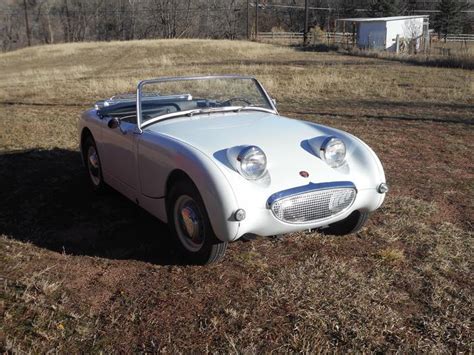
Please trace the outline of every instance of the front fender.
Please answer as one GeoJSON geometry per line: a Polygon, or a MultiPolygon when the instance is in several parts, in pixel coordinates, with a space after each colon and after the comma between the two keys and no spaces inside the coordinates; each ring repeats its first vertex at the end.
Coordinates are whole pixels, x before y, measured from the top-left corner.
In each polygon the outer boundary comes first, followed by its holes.
{"type": "Polygon", "coordinates": [[[345,139],[348,149],[348,162],[353,180],[357,182],[358,191],[377,191],[376,197],[367,202],[365,210],[369,211],[373,211],[381,206],[385,198],[385,194],[378,194],[378,186],[382,183],[386,183],[386,180],[384,170],[379,158],[373,150],[364,142],[360,139],[348,133],[345,133],[345,139]]]}
{"type": "Polygon", "coordinates": [[[84,139],[87,134],[91,134],[96,143],[100,155],[101,145],[102,133],[100,120],[97,115],[95,109],[91,109],[82,113],[77,123],[77,127],[79,139],[79,147],[81,155],[82,161],[84,163],[83,150],[83,143],[84,139]]]}
{"type": "Polygon", "coordinates": [[[353,181],[359,190],[372,189],[376,189],[379,184],[386,183],[384,169],[379,159],[371,147],[370,147],[362,140],[347,132],[330,127],[323,126],[308,122],[308,124],[320,128],[324,128],[326,135],[332,135],[343,140],[346,145],[346,158],[348,167],[338,169],[339,173],[346,175],[348,180],[353,181]]]}
{"type": "MultiPolygon", "coordinates": [[[[239,222],[232,217],[238,208],[237,200],[233,190],[225,175],[213,160],[200,150],[186,143],[171,137],[145,131],[141,135],[138,149],[140,181],[142,194],[149,198],[165,198],[167,193],[166,188],[169,177],[175,170],[182,170],[193,182],[199,191],[204,203],[212,227],[217,237],[223,241],[232,241],[238,236],[239,222]]],[[[167,222],[166,212],[159,218],[167,222]]]]}

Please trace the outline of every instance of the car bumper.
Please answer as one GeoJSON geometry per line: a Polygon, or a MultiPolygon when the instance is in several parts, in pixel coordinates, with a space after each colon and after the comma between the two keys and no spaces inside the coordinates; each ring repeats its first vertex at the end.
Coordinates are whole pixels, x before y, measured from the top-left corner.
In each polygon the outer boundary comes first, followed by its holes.
{"type": "Polygon", "coordinates": [[[306,222],[289,223],[276,217],[268,204],[266,208],[253,208],[249,206],[245,207],[246,217],[244,220],[239,222],[238,232],[232,240],[235,240],[246,234],[254,234],[262,236],[268,236],[308,230],[323,227],[342,220],[349,216],[352,212],[357,210],[370,212],[376,210],[383,202],[385,195],[384,193],[379,193],[376,188],[358,190],[354,200],[349,206],[340,212],[328,217],[306,222]]]}

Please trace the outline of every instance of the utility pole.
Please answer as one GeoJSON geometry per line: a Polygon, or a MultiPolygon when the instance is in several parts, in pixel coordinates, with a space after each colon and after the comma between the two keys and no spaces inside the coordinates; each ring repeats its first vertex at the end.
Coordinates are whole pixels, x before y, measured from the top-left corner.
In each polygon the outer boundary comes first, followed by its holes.
{"type": "Polygon", "coordinates": [[[255,0],[255,41],[259,40],[258,39],[258,14],[259,0],[255,0]]]}
{"type": "Polygon", "coordinates": [[[67,27],[67,31],[66,38],[67,36],[66,42],[71,42],[72,37],[71,30],[70,16],[69,11],[68,4],[68,0],[64,0],[65,9],[66,13],[67,27]]]}
{"type": "Polygon", "coordinates": [[[247,0],[247,29],[246,27],[247,40],[250,40],[250,27],[249,29],[250,23],[250,0],[247,0]]]}
{"type": "Polygon", "coordinates": [[[303,45],[306,46],[309,44],[309,0],[305,0],[305,4],[304,31],[304,36],[303,45]]]}
{"type": "Polygon", "coordinates": [[[28,14],[27,9],[27,5],[26,0],[23,0],[24,8],[25,21],[28,46],[31,46],[31,37],[29,25],[28,14]]]}

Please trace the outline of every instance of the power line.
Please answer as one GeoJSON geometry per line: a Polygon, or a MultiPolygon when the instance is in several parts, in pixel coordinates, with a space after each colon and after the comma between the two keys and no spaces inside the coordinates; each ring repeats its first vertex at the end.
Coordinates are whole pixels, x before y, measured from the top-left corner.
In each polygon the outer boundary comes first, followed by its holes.
{"type": "MultiPolygon", "coordinates": [[[[208,12],[206,11],[215,12],[230,11],[239,12],[244,10],[238,7],[230,8],[215,8],[209,9],[196,7],[197,8],[180,8],[169,10],[171,9],[156,9],[152,8],[131,10],[123,9],[113,9],[101,10],[101,9],[90,11],[85,10],[81,10],[69,9],[69,13],[92,14],[98,13],[102,14],[113,13],[129,13],[146,12],[148,13],[152,11],[171,12],[179,13],[180,12],[208,12]]],[[[19,10],[0,10],[0,13],[13,14],[18,14],[22,12],[19,10]]],[[[61,11],[54,11],[49,15],[61,15],[61,11]]]]}
{"type": "MultiPolygon", "coordinates": [[[[180,12],[192,12],[196,13],[203,12],[213,12],[232,11],[237,12],[244,11],[247,10],[239,7],[229,8],[222,7],[218,8],[210,8],[208,9],[200,7],[194,7],[190,8],[184,8],[168,9],[152,8],[129,10],[131,9],[99,9],[92,11],[73,9],[69,9],[69,13],[90,14],[101,13],[99,14],[118,13],[127,13],[148,12],[152,11],[173,12],[177,13],[180,12]]],[[[292,9],[305,10],[305,6],[295,5],[269,4],[259,4],[259,9],[263,10],[268,9],[275,8],[292,9]]],[[[309,11],[310,10],[336,11],[336,8],[326,7],[320,7],[308,6],[309,11]]],[[[440,12],[439,10],[427,9],[423,9],[419,10],[410,10],[413,12],[417,12],[436,13],[440,12]]],[[[18,14],[22,12],[19,10],[0,10],[0,13],[11,14],[18,14]]],[[[370,9],[361,8],[357,8],[353,11],[360,12],[368,12],[370,9]]],[[[474,13],[474,10],[463,10],[462,13],[474,13]]],[[[60,15],[61,11],[55,11],[49,15],[60,15]]],[[[250,7],[255,7],[255,3],[249,2],[250,7]]]]}
{"type": "MultiPolygon", "coordinates": [[[[284,8],[297,9],[304,10],[306,6],[292,5],[266,4],[268,5],[260,6],[261,9],[272,8],[284,8]]],[[[334,11],[338,9],[327,7],[314,7],[308,6],[309,10],[315,10],[334,11]]],[[[421,12],[438,13],[441,11],[437,10],[411,10],[414,12],[421,12]]],[[[358,8],[360,9],[354,9],[354,11],[359,12],[367,12],[370,10],[362,8],[358,8]]],[[[474,13],[474,10],[464,10],[461,12],[466,13],[474,13]]],[[[255,4],[251,4],[251,6],[255,6],[255,4]]]]}
{"type": "MultiPolygon", "coordinates": [[[[237,12],[246,11],[246,9],[238,7],[230,8],[220,7],[222,8],[209,8],[209,9],[198,7],[194,7],[192,8],[184,8],[168,9],[152,8],[129,10],[131,9],[100,9],[88,11],[87,10],[69,9],[69,13],[80,14],[86,15],[87,14],[94,14],[98,13],[103,14],[132,13],[156,11],[167,12],[189,12],[194,13],[230,11],[237,12]]],[[[263,10],[275,8],[292,9],[305,10],[305,6],[293,5],[269,4],[259,4],[259,9],[263,10]]],[[[336,11],[336,8],[326,7],[320,7],[308,6],[308,10],[336,11]]],[[[422,13],[439,13],[439,10],[427,9],[422,9],[420,10],[411,10],[411,12],[422,13]]],[[[0,13],[15,15],[21,14],[23,12],[19,10],[0,10],[0,13]]],[[[359,12],[368,12],[370,9],[361,8],[357,8],[352,11],[359,12]]],[[[52,11],[49,15],[62,15],[61,11],[52,11]]],[[[474,13],[474,10],[462,10],[463,13],[474,13]]],[[[255,3],[249,3],[250,7],[255,7],[255,3]]]]}

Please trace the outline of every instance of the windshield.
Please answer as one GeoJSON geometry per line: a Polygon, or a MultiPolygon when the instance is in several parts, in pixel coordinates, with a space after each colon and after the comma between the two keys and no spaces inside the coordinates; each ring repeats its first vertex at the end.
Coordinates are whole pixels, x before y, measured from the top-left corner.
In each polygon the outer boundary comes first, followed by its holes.
{"type": "Polygon", "coordinates": [[[189,78],[159,79],[142,82],[140,86],[141,124],[143,125],[162,116],[171,117],[192,112],[194,114],[225,111],[233,109],[275,110],[266,94],[258,82],[254,78],[236,77],[207,77],[197,78],[189,78]]]}

